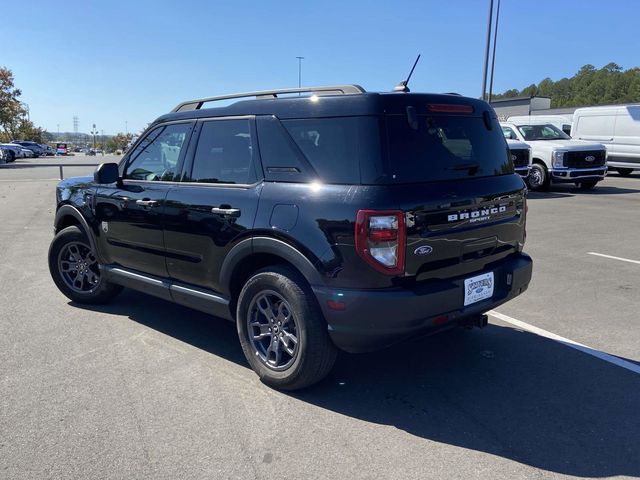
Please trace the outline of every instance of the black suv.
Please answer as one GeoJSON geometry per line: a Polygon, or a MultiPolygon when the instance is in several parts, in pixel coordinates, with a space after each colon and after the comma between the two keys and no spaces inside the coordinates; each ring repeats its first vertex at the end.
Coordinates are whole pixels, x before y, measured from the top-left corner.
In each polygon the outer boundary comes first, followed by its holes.
{"type": "Polygon", "coordinates": [[[248,362],[266,384],[291,391],[317,382],[331,370],[338,349],[354,352],[369,351],[406,339],[458,326],[486,325],[486,312],[524,292],[530,281],[533,261],[525,253],[526,187],[515,171],[493,109],[483,101],[451,94],[369,93],[354,85],[254,92],[188,101],[153,122],[119,164],[102,164],[91,177],[64,179],[57,187],[56,234],[49,251],[49,266],[54,282],[66,296],[78,303],[104,303],[128,287],[236,322],[240,341],[248,362]]]}

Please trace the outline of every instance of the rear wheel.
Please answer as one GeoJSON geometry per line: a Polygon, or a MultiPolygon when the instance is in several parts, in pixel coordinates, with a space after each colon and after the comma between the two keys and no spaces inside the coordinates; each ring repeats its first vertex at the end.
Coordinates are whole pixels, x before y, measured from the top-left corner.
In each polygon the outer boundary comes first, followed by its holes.
{"type": "Polygon", "coordinates": [[[530,174],[527,179],[529,186],[532,190],[548,190],[550,182],[548,172],[545,166],[538,163],[534,163],[531,168],[530,174]]]}
{"type": "Polygon", "coordinates": [[[8,154],[8,158],[7,163],[9,163],[14,162],[16,157],[14,152],[12,150],[8,150],[7,152],[8,154]]]}
{"type": "Polygon", "coordinates": [[[585,182],[581,182],[577,184],[580,190],[588,190],[592,189],[596,186],[598,182],[596,181],[587,181],[585,182]]]}
{"type": "Polygon", "coordinates": [[[53,281],[62,293],[74,302],[86,304],[100,304],[107,303],[121,291],[122,287],[106,281],[101,273],[95,252],[91,248],[90,243],[85,233],[78,226],[71,226],[62,230],[54,237],[49,250],[49,268],[53,281]]]}
{"type": "Polygon", "coordinates": [[[629,168],[618,168],[616,169],[619,175],[624,177],[629,176],[633,173],[633,169],[629,168]]]}
{"type": "Polygon", "coordinates": [[[248,280],[240,293],[237,310],[237,327],[241,345],[246,358],[253,369],[264,383],[274,388],[285,390],[297,390],[311,385],[323,379],[330,371],[335,361],[337,351],[329,337],[326,323],[310,289],[304,280],[296,271],[284,266],[276,266],[259,271],[248,280]]]}

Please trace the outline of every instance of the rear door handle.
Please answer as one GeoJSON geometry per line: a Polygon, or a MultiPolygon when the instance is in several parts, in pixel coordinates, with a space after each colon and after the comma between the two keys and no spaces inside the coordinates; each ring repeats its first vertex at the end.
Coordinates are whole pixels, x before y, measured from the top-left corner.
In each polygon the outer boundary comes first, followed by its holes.
{"type": "Polygon", "coordinates": [[[158,202],[154,200],[143,199],[141,200],[136,200],[136,204],[143,207],[152,207],[157,206],[158,202]]]}
{"type": "Polygon", "coordinates": [[[212,213],[215,214],[233,217],[239,217],[241,213],[241,210],[237,208],[232,208],[228,206],[224,205],[223,205],[219,207],[213,207],[211,210],[212,213]]]}

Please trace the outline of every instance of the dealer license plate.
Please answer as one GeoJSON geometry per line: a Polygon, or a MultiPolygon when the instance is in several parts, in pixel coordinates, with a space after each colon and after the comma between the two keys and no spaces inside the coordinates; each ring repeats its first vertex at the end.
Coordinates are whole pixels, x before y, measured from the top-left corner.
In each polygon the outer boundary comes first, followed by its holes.
{"type": "Polygon", "coordinates": [[[465,279],[464,284],[465,291],[464,302],[464,307],[491,297],[494,291],[494,275],[493,271],[488,273],[465,279]]]}

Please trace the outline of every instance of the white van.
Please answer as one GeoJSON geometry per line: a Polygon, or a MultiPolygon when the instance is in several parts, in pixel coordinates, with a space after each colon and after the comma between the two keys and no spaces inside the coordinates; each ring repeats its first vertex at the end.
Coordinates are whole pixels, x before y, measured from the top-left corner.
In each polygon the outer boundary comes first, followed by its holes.
{"type": "Polygon", "coordinates": [[[635,170],[640,170],[640,105],[630,105],[626,106],[608,106],[583,108],[577,109],[574,113],[573,135],[576,139],[601,142],[606,147],[608,163],[611,168],[617,170],[619,174],[625,176],[629,175],[635,170]]]}
{"type": "Polygon", "coordinates": [[[551,124],[568,135],[571,135],[573,119],[571,114],[565,115],[539,115],[513,116],[509,117],[507,121],[518,125],[540,125],[551,124]]]}

